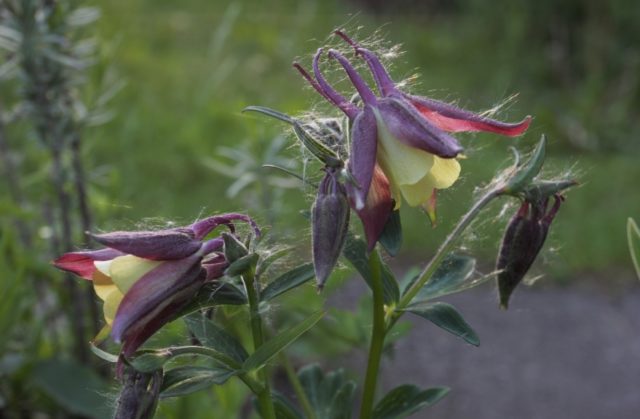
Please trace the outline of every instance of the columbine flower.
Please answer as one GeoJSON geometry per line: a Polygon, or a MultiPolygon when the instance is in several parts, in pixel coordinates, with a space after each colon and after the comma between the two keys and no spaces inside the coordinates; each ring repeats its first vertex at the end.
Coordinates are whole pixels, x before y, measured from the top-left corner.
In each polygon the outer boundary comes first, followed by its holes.
{"type": "Polygon", "coordinates": [[[354,180],[354,185],[347,185],[347,192],[352,200],[352,206],[358,211],[365,209],[370,213],[376,208],[375,215],[366,219],[361,216],[370,246],[374,245],[382,231],[392,209],[387,204],[393,198],[397,209],[403,197],[410,206],[422,206],[431,214],[435,204],[435,190],[449,187],[458,179],[460,166],[456,158],[462,151],[462,146],[447,132],[476,131],[488,131],[510,136],[521,135],[529,127],[530,117],[516,124],[502,123],[432,99],[409,95],[399,90],[375,55],[369,51],[359,46],[339,30],[335,32],[352,45],[358,55],[364,58],[372,73],[381,97],[376,96],[347,59],[335,50],[328,50],[329,58],[337,60],[344,69],[364,104],[361,108],[350,102],[327,83],[319,69],[319,62],[324,50],[319,49],[313,59],[314,78],[298,64],[293,64],[307,81],[327,100],[339,108],[352,121],[351,146],[348,168],[354,180]],[[391,193],[380,191],[384,184],[388,185],[391,193]]]}
{"type": "Polygon", "coordinates": [[[154,231],[115,232],[93,236],[94,240],[107,247],[101,250],[72,252],[65,254],[53,262],[56,267],[93,281],[95,292],[104,303],[103,309],[105,320],[114,340],[123,343],[122,353],[128,357],[152,335],[165,324],[174,319],[174,315],[195,295],[204,282],[221,277],[228,263],[222,251],[224,240],[219,237],[204,241],[204,237],[219,225],[226,225],[234,232],[233,220],[249,222],[258,236],[260,230],[249,217],[241,214],[225,214],[204,219],[186,227],[154,231]]]}
{"type": "Polygon", "coordinates": [[[516,287],[522,280],[539,253],[546,239],[551,224],[557,213],[564,198],[556,193],[554,196],[555,202],[548,210],[550,197],[535,199],[525,198],[518,211],[510,221],[504,235],[496,263],[497,277],[499,292],[500,306],[505,309],[508,307],[509,298],[516,287]]]}

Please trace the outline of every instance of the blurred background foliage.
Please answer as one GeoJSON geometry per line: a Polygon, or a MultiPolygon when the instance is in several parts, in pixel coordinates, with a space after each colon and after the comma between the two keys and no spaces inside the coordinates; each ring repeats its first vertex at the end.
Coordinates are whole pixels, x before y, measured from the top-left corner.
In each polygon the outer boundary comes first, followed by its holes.
{"type": "MultiPolygon", "coordinates": [[[[625,220],[640,210],[637,182],[640,172],[640,6],[636,0],[491,1],[471,0],[322,0],[216,0],[115,0],[70,3],[99,8],[100,18],[81,27],[91,51],[89,65],[60,64],[74,69],[69,90],[86,109],[74,107],[72,120],[82,128],[81,155],[93,223],[100,230],[124,229],[148,225],[189,222],[200,215],[244,208],[308,256],[308,223],[299,213],[312,205],[293,179],[260,166],[275,163],[314,178],[318,167],[301,163],[293,137],[278,122],[240,113],[248,105],[265,105],[296,116],[310,109],[336,116],[290,67],[294,58],[308,63],[309,55],[325,42],[333,28],[344,27],[357,39],[382,39],[381,49],[401,43],[402,54],[390,63],[395,80],[420,76],[412,85],[414,92],[456,102],[475,111],[487,110],[518,94],[496,113],[501,119],[518,120],[530,113],[535,119],[529,132],[517,141],[484,134],[460,136],[467,150],[461,182],[440,194],[438,225],[434,230],[422,212],[404,206],[405,244],[398,266],[405,268],[425,260],[469,203],[476,187],[489,181],[497,169],[510,165],[509,145],[528,150],[544,132],[550,140],[548,166],[564,171],[568,166],[583,186],[571,192],[553,230],[546,263],[537,265],[552,280],[572,282],[588,276],[606,282],[632,277],[625,237],[625,220]]],[[[50,315],[67,300],[63,279],[46,266],[55,251],[49,243],[56,228],[45,214],[56,189],[51,183],[52,156],[38,139],[37,122],[20,117],[25,90],[35,86],[5,66],[15,56],[8,52],[3,57],[0,83],[4,154],[11,156],[11,168],[3,161],[4,182],[0,182],[0,356],[0,413],[15,414],[16,401],[33,403],[40,412],[55,412],[54,403],[33,390],[39,388],[64,406],[64,395],[52,396],[43,374],[61,375],[57,369],[35,368],[39,360],[72,348],[68,319],[50,315]],[[9,174],[18,181],[24,202],[16,202],[9,174]],[[21,240],[22,224],[28,225],[29,241],[21,240]]],[[[491,265],[504,222],[498,207],[468,235],[465,245],[491,265]]],[[[210,417],[211,398],[194,395],[162,406],[160,417],[210,417]]],[[[233,387],[215,388],[217,408],[236,409],[244,400],[233,387]]],[[[72,241],[79,246],[83,242],[80,215],[71,216],[77,228],[72,241]]]]}

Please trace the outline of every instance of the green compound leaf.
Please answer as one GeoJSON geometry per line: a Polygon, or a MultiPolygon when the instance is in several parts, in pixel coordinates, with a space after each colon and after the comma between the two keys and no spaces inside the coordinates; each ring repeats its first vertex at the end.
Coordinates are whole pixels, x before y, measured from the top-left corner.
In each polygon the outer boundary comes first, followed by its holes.
{"type": "Polygon", "coordinates": [[[108,384],[91,369],[74,361],[58,359],[50,359],[36,363],[32,371],[32,379],[35,384],[60,406],[64,408],[66,412],[94,419],[104,419],[112,417],[110,396],[108,396],[110,389],[108,384]]]}
{"type": "MultiPolygon", "coordinates": [[[[466,256],[451,254],[440,265],[429,281],[423,287],[413,301],[414,304],[423,302],[434,299],[438,297],[463,291],[481,284],[492,277],[490,274],[482,277],[474,277],[476,262],[474,258],[466,256]]],[[[405,289],[409,289],[408,285],[405,289]]]]}
{"type": "Polygon", "coordinates": [[[230,370],[239,370],[241,364],[231,357],[213,348],[198,346],[180,346],[154,350],[145,350],[139,351],[133,358],[126,360],[132,367],[141,372],[146,373],[155,371],[161,368],[168,362],[179,356],[203,356],[215,360],[220,366],[230,370]]]}
{"type": "Polygon", "coordinates": [[[300,323],[275,336],[261,346],[252,354],[247,358],[242,367],[244,371],[249,372],[261,368],[271,359],[317,323],[324,315],[324,311],[318,311],[300,323]]]}
{"type": "Polygon", "coordinates": [[[346,375],[343,370],[332,371],[325,375],[321,369],[316,363],[305,367],[300,370],[298,374],[301,383],[317,419],[350,419],[352,416],[352,411],[356,385],[353,380],[347,380],[346,375]]]}
{"type": "Polygon", "coordinates": [[[223,368],[213,368],[197,366],[184,366],[169,370],[164,373],[160,396],[162,398],[178,397],[187,395],[209,387],[214,384],[219,385],[224,383],[237,372],[223,368]]]}
{"type": "Polygon", "coordinates": [[[295,268],[283,274],[267,285],[261,293],[261,301],[268,301],[315,278],[313,264],[309,263],[306,263],[295,268]]]}
{"type": "Polygon", "coordinates": [[[210,320],[198,313],[194,313],[184,319],[189,329],[200,342],[204,346],[211,348],[233,359],[241,364],[247,359],[248,353],[239,341],[225,330],[210,320]]]}
{"type": "Polygon", "coordinates": [[[476,346],[480,345],[479,337],[458,311],[452,305],[441,302],[411,305],[405,310],[428,320],[437,326],[461,338],[470,344],[476,346]]]}
{"type": "MultiPolygon", "coordinates": [[[[360,274],[370,287],[370,280],[371,274],[369,266],[369,261],[366,243],[361,239],[348,232],[343,250],[343,254],[351,264],[360,274]]],[[[381,260],[381,271],[383,283],[384,304],[391,305],[397,303],[400,297],[400,291],[396,279],[386,263],[381,260]]]]}
{"type": "Polygon", "coordinates": [[[416,412],[424,407],[433,405],[443,398],[449,392],[449,388],[443,387],[436,387],[425,390],[422,390],[418,387],[413,385],[402,385],[390,391],[376,406],[373,413],[373,419],[397,419],[404,418],[416,412]]]}

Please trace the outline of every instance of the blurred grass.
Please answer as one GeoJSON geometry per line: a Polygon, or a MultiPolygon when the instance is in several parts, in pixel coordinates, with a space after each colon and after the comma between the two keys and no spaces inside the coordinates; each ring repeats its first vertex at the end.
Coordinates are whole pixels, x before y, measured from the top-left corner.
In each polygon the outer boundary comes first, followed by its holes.
{"type": "MultiPolygon", "coordinates": [[[[625,219],[640,212],[638,149],[638,75],[639,44],[633,42],[640,32],[617,7],[630,2],[619,1],[605,7],[602,16],[623,25],[597,24],[597,16],[583,18],[579,2],[568,0],[556,10],[550,1],[534,5],[500,0],[496,6],[477,1],[457,1],[443,13],[423,13],[374,16],[358,12],[358,4],[338,1],[220,1],[188,0],[180,2],[116,0],[100,4],[104,14],[99,24],[99,38],[111,41],[105,45],[105,62],[110,60],[128,84],[112,104],[118,115],[111,124],[91,132],[87,156],[94,168],[93,201],[104,218],[101,228],[127,227],[126,221],[155,215],[185,222],[204,212],[238,210],[238,203],[225,198],[225,189],[233,182],[206,168],[202,157],[214,156],[217,147],[255,141],[257,151],[283,128],[276,123],[239,114],[243,107],[257,103],[297,115],[320,102],[290,66],[295,57],[308,58],[336,26],[364,26],[360,33],[365,36],[380,28],[390,43],[402,43],[405,53],[392,67],[396,80],[417,72],[422,76],[415,91],[442,99],[460,99],[460,104],[475,110],[489,109],[519,91],[517,101],[499,113],[499,117],[514,121],[529,113],[535,116],[531,130],[522,140],[513,140],[487,135],[462,136],[470,158],[463,162],[464,177],[456,187],[440,194],[440,225],[432,230],[419,210],[403,208],[407,253],[421,259],[431,251],[468,204],[475,186],[489,181],[496,167],[507,167],[512,143],[526,151],[545,132],[551,140],[549,166],[561,171],[571,166],[583,186],[571,192],[552,229],[550,267],[557,276],[567,278],[587,271],[605,271],[615,267],[631,271],[624,235],[625,219]],[[555,35],[545,16],[573,19],[574,14],[582,23],[567,27],[568,44],[561,43],[564,35],[555,35]],[[505,13],[495,14],[496,7],[504,7],[505,13]]],[[[305,232],[296,236],[302,245],[307,235],[305,220],[295,215],[310,204],[301,193],[287,192],[287,212],[273,229],[305,232]]],[[[489,260],[493,258],[504,219],[489,215],[480,232],[489,234],[485,241],[471,237],[468,244],[489,260]]],[[[97,72],[108,71],[104,65],[97,72]]]]}

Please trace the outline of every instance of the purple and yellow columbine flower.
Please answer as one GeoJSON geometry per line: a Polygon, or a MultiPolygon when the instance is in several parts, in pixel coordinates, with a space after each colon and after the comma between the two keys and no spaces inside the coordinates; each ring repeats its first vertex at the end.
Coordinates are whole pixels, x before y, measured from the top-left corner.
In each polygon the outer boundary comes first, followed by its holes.
{"type": "Polygon", "coordinates": [[[346,187],[355,210],[373,212],[372,208],[377,208],[373,216],[366,219],[360,216],[365,228],[370,249],[375,245],[394,206],[387,204],[393,200],[397,210],[403,198],[410,206],[422,206],[431,214],[435,205],[435,190],[449,187],[459,178],[460,166],[456,158],[463,150],[457,140],[448,133],[467,131],[487,131],[509,136],[521,135],[530,125],[530,116],[517,123],[505,123],[490,119],[436,100],[406,94],[399,90],[375,54],[359,46],[342,32],[335,32],[352,45],[358,55],[364,59],[372,73],[380,95],[376,96],[349,61],[336,50],[328,50],[328,57],[337,60],[344,69],[364,104],[360,108],[349,101],[332,87],[324,78],[319,68],[319,62],[324,50],[319,48],[313,59],[313,77],[298,64],[293,64],[307,81],[327,100],[345,113],[352,123],[351,146],[348,169],[354,182],[346,187]],[[388,183],[389,192],[382,192],[379,188],[388,183]],[[369,196],[373,189],[374,197],[369,196]],[[383,173],[378,174],[376,167],[383,173]]]}
{"type": "Polygon", "coordinates": [[[123,343],[122,353],[128,357],[151,336],[165,324],[173,320],[176,313],[192,299],[204,283],[221,277],[228,264],[223,252],[224,240],[220,237],[203,240],[211,231],[221,225],[226,225],[234,232],[234,221],[249,222],[258,236],[260,232],[255,223],[247,215],[231,213],[207,218],[185,227],[154,231],[115,232],[93,236],[94,240],[107,247],[97,250],[66,253],[53,262],[56,267],[92,281],[96,294],[103,302],[104,318],[114,340],[123,343]]]}

